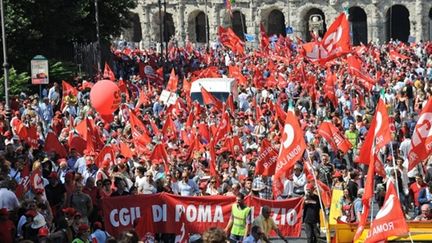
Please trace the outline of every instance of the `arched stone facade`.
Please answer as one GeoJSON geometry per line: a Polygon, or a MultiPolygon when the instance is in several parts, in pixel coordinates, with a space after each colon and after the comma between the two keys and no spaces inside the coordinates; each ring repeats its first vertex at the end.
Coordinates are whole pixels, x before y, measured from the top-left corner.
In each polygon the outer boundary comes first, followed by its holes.
{"type": "MultiPolygon", "coordinates": [[[[388,11],[393,6],[397,5],[404,6],[409,12],[409,36],[415,37],[416,40],[427,40],[432,39],[432,13],[430,18],[432,0],[362,0],[338,1],[330,0],[326,1],[320,0],[237,0],[232,7],[232,12],[239,11],[244,15],[244,22],[246,33],[259,35],[259,27],[262,22],[268,32],[269,17],[273,10],[277,10],[278,18],[282,19],[280,13],[282,13],[285,27],[291,26],[294,32],[292,35],[304,38],[308,36],[307,30],[308,24],[305,20],[306,16],[311,9],[318,9],[322,11],[327,29],[341,11],[356,7],[361,8],[366,14],[366,23],[362,22],[361,26],[366,29],[367,41],[376,41],[383,42],[387,40],[388,35],[386,31],[388,11]]],[[[209,41],[215,41],[217,37],[217,29],[218,25],[227,26],[232,26],[231,17],[225,8],[223,0],[166,0],[167,13],[172,14],[174,37],[181,43],[187,38],[191,41],[196,41],[196,16],[201,12],[208,16],[209,24],[209,41]]],[[[143,0],[135,11],[139,15],[141,27],[144,46],[154,45],[159,39],[159,9],[158,0],[143,0]]],[[[163,13],[163,4],[165,0],[161,0],[163,13]]],[[[357,22],[355,26],[361,25],[357,22]]],[[[270,24],[275,26],[275,22],[270,24]]]]}

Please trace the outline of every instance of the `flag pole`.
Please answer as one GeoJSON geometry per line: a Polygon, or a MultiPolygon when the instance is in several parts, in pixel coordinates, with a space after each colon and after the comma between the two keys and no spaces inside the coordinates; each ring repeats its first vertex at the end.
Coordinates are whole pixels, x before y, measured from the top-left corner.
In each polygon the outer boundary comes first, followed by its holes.
{"type": "Polygon", "coordinates": [[[396,167],[396,165],[395,160],[394,155],[395,157],[394,152],[393,146],[394,145],[390,144],[390,149],[392,156],[393,169],[395,174],[395,181],[396,179],[395,183],[397,192],[398,199],[400,199],[399,190],[398,180],[397,179],[398,175],[396,167]]]}
{"type": "Polygon", "coordinates": [[[327,242],[330,242],[330,235],[329,226],[327,220],[326,211],[322,200],[321,195],[320,189],[317,180],[314,169],[312,166],[311,157],[310,159],[309,153],[307,150],[306,153],[308,158],[308,162],[307,160],[305,165],[309,167],[313,177],[314,181],[317,186],[316,186],[320,203],[321,208],[323,211],[324,215],[323,219],[326,232],[326,238],[327,242]]]}

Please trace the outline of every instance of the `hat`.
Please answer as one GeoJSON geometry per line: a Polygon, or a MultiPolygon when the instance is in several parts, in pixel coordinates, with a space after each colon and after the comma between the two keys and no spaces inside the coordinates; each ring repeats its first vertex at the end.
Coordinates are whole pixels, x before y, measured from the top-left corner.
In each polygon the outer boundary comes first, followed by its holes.
{"type": "Polygon", "coordinates": [[[52,171],[48,177],[52,179],[56,180],[60,177],[58,177],[58,173],[54,171],[53,172],[52,171]]]}
{"type": "Polygon", "coordinates": [[[102,229],[102,223],[98,221],[96,221],[93,226],[94,226],[94,229],[102,229]]]}
{"type": "Polygon", "coordinates": [[[49,231],[47,227],[43,227],[39,229],[38,232],[38,236],[41,237],[47,237],[49,235],[49,231]]]}
{"type": "Polygon", "coordinates": [[[67,216],[71,217],[75,215],[76,214],[76,210],[73,208],[65,208],[61,210],[63,211],[63,213],[67,216]]]}
{"type": "Polygon", "coordinates": [[[44,216],[38,213],[33,219],[33,221],[31,225],[32,230],[33,229],[37,229],[42,227],[46,225],[46,222],[44,216]]]}
{"type": "Polygon", "coordinates": [[[7,208],[1,208],[0,211],[0,216],[4,216],[8,215],[8,211],[7,208]]]}
{"type": "Polygon", "coordinates": [[[342,177],[342,176],[341,172],[337,171],[333,174],[333,178],[337,178],[342,177]]]}
{"type": "Polygon", "coordinates": [[[37,214],[38,213],[34,210],[28,210],[25,214],[26,217],[29,217],[34,218],[37,214]]]}
{"type": "Polygon", "coordinates": [[[306,186],[306,190],[314,190],[314,185],[310,183],[309,182],[306,186]]]}
{"type": "Polygon", "coordinates": [[[223,163],[225,164],[222,164],[221,168],[222,166],[222,169],[228,169],[229,168],[229,164],[227,163],[223,163]]]}
{"type": "Polygon", "coordinates": [[[51,160],[47,158],[44,158],[41,162],[42,164],[47,162],[51,160]]]}
{"type": "Polygon", "coordinates": [[[88,225],[86,224],[80,224],[78,228],[79,233],[84,233],[86,232],[90,229],[88,225]]]}

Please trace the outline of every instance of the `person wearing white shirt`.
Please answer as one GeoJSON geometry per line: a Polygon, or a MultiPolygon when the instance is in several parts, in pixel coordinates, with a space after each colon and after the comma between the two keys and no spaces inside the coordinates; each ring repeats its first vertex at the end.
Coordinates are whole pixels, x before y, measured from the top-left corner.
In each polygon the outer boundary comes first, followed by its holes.
{"type": "Polygon", "coordinates": [[[181,196],[195,196],[199,194],[201,192],[195,182],[194,184],[193,181],[189,179],[189,175],[185,170],[182,174],[182,180],[178,182],[178,186],[179,192],[181,196]]]}
{"type": "Polygon", "coordinates": [[[268,240],[260,227],[256,225],[253,225],[251,229],[251,231],[248,237],[247,237],[241,242],[246,243],[257,243],[268,242],[268,240]]]}
{"type": "Polygon", "coordinates": [[[0,184],[0,208],[5,208],[9,211],[13,211],[17,209],[20,205],[17,197],[15,193],[11,191],[7,188],[7,182],[5,181],[1,181],[0,184]]]}
{"type": "Polygon", "coordinates": [[[304,188],[307,182],[305,173],[303,173],[301,166],[302,165],[296,164],[294,168],[293,179],[293,190],[294,194],[300,195],[304,195],[304,188]]]}
{"type": "Polygon", "coordinates": [[[141,193],[139,189],[138,192],[140,194],[155,194],[157,191],[153,178],[153,174],[151,171],[147,171],[145,175],[144,179],[142,182],[141,189],[141,193]]]}

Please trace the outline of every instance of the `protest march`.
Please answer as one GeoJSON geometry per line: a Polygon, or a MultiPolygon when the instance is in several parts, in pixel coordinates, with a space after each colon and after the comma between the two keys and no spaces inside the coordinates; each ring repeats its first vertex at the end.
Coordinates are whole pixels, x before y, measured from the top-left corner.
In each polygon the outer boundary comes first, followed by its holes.
{"type": "Polygon", "coordinates": [[[287,241],[306,235],[307,242],[332,241],[330,220],[342,225],[353,225],[351,242],[377,242],[395,236],[411,237],[411,222],[428,224],[432,218],[432,98],[432,43],[423,41],[407,43],[394,40],[384,43],[366,43],[356,46],[351,45],[350,28],[346,15],[341,13],[322,36],[313,36],[309,43],[296,36],[268,36],[262,28],[258,48],[250,48],[229,28],[218,27],[218,44],[213,46],[196,46],[187,40],[183,47],[171,40],[164,55],[152,48],[144,49],[113,46],[111,50],[112,61],[105,63],[104,71],[95,77],[75,77],[69,80],[55,80],[38,93],[25,93],[10,97],[11,117],[8,121],[4,99],[0,101],[0,242],[269,242],[273,239],[287,241]],[[332,210],[337,211],[337,217],[332,217],[332,210]]]}

